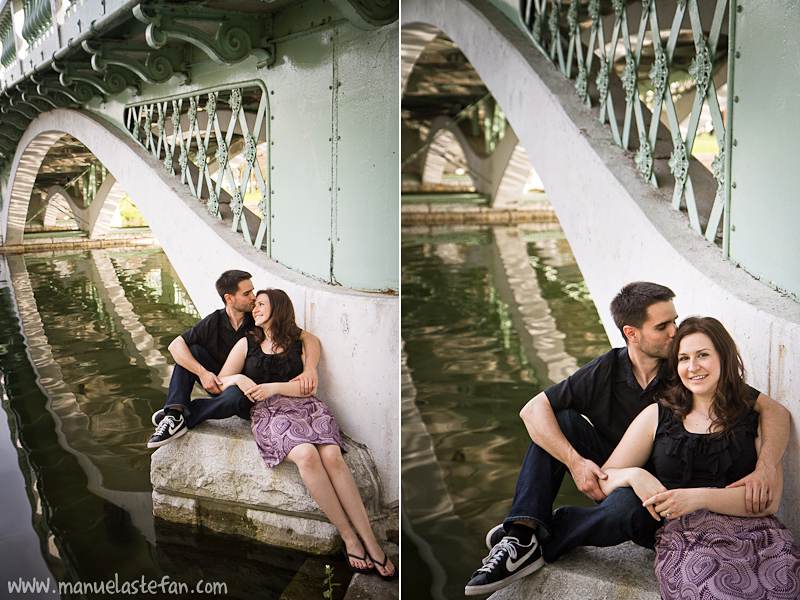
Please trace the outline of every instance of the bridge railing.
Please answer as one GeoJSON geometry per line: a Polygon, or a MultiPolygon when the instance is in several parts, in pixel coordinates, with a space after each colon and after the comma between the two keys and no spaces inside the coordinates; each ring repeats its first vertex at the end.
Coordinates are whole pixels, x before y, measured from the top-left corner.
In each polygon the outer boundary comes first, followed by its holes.
{"type": "Polygon", "coordinates": [[[24,18],[22,30],[22,36],[29,45],[33,44],[45,33],[53,26],[52,11],[50,0],[23,0],[24,18]]]}
{"type": "Polygon", "coordinates": [[[15,61],[17,56],[12,18],[12,14],[10,8],[6,8],[0,15],[0,42],[2,45],[2,49],[0,52],[0,63],[4,68],[9,66],[15,61]]]}
{"type": "Polygon", "coordinates": [[[101,21],[114,18],[116,14],[128,13],[135,2],[128,0],[23,0],[19,1],[7,0],[0,3],[0,39],[2,46],[0,57],[0,91],[6,90],[60,57],[58,53],[64,53],[78,46],[82,40],[90,35],[93,28],[101,21]]]}
{"type": "Polygon", "coordinates": [[[125,109],[125,124],[132,136],[156,158],[160,161],[168,172],[178,175],[193,195],[204,203],[211,214],[229,223],[232,230],[241,232],[245,242],[271,255],[271,239],[268,235],[271,215],[269,109],[268,95],[262,86],[255,84],[249,87],[229,89],[217,88],[182,97],[131,105],[125,109]]]}
{"type": "MultiPolygon", "coordinates": [[[[686,209],[692,228],[713,243],[721,243],[725,257],[729,256],[729,203],[724,173],[729,170],[725,115],[728,111],[717,86],[727,82],[729,1],[700,2],[695,0],[581,0],[522,0],[518,3],[510,0],[492,0],[507,13],[516,5],[518,22],[528,33],[532,41],[564,76],[574,80],[576,93],[587,106],[599,106],[600,121],[608,125],[610,136],[617,145],[635,152],[635,163],[642,177],[656,187],[661,183],[654,172],[654,159],[665,152],[663,147],[656,150],[659,123],[666,125],[670,134],[669,167],[674,189],[672,203],[676,210],[686,209]],[[704,109],[709,112],[718,149],[712,165],[712,172],[718,183],[715,198],[700,198],[693,185],[689,164],[704,109]]],[[[735,101],[730,88],[728,97],[735,101]]]]}

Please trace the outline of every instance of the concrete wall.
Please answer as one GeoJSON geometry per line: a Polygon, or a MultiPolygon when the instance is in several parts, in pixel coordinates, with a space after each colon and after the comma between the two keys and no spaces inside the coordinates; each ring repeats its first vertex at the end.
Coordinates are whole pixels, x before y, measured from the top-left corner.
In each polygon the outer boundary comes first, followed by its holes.
{"type": "Polygon", "coordinates": [[[294,303],[299,324],[319,337],[322,343],[322,359],[320,365],[320,395],[329,405],[341,428],[355,440],[367,446],[377,466],[382,481],[385,503],[393,503],[399,500],[399,462],[397,437],[399,432],[399,299],[395,296],[358,292],[326,284],[294,272],[270,260],[260,251],[244,243],[240,235],[214,217],[150,155],[128,136],[92,114],[62,109],[42,114],[32,123],[21,140],[10,177],[13,186],[1,219],[12,227],[22,227],[27,208],[24,182],[39,169],[35,162],[26,156],[26,150],[40,161],[46,147],[65,132],[75,136],[99,158],[139,208],[170,259],[199,312],[205,315],[222,305],[212,285],[220,273],[233,267],[251,271],[255,287],[278,287],[287,291],[294,303]]]}
{"type": "MultiPolygon", "coordinates": [[[[530,43],[526,35],[491,4],[483,0],[403,0],[403,29],[419,24],[437,26],[460,47],[504,111],[543,182],[613,343],[620,346],[623,342],[610,317],[608,303],[626,282],[645,279],[669,285],[677,294],[676,305],[681,316],[696,314],[716,316],[728,327],[742,350],[750,383],[788,407],[796,423],[800,416],[800,368],[796,359],[800,352],[800,305],[762,284],[721,257],[720,250],[689,229],[687,217],[671,208],[672,187],[655,190],[638,176],[631,156],[611,142],[609,130],[599,124],[596,111],[581,105],[572,85],[530,43]]],[[[794,424],[784,461],[785,481],[780,517],[800,536],[800,455],[797,428],[794,424]]],[[[781,123],[763,123],[767,129],[781,123]]]]}

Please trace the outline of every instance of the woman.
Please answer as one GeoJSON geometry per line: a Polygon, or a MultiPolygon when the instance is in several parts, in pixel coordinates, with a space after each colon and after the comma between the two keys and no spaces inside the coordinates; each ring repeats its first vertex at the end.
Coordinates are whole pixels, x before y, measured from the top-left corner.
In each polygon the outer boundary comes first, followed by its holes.
{"type": "Polygon", "coordinates": [[[316,389],[306,395],[301,392],[299,381],[290,381],[303,371],[301,329],[296,325],[293,305],[284,291],[276,289],[258,291],[253,316],[256,328],[234,346],[219,375],[225,389],[236,384],[254,404],[251,410],[251,427],[260,452],[268,467],[274,467],[285,459],[296,464],[301,476],[311,495],[339,532],[343,540],[342,549],[352,571],[363,573],[376,573],[385,580],[397,576],[395,568],[376,540],[356,484],[341,454],[345,449],[337,426],[326,405],[312,395],[316,389]]]}
{"type": "Polygon", "coordinates": [[[774,515],[780,502],[783,469],[778,465],[778,486],[773,501],[763,513],[747,514],[744,487],[725,488],[754,470],[760,448],[760,428],[758,414],[753,409],[759,393],[744,383],[743,365],[735,343],[720,322],[713,318],[689,317],[679,326],[670,353],[670,368],[678,377],[663,399],[640,412],[603,468],[609,478],[599,483],[606,495],[618,487],[631,486],[656,520],[666,519],[656,534],[656,572],[663,600],[690,598],[727,599],[777,599],[800,598],[800,553],[790,532],[774,515]],[[651,473],[643,469],[650,459],[651,473]]]}

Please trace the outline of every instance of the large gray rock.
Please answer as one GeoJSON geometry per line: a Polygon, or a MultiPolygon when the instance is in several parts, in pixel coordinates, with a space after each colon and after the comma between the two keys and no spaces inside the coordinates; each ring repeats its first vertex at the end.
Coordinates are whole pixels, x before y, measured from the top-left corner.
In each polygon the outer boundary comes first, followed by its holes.
{"type": "Polygon", "coordinates": [[[660,600],[654,569],[654,552],[628,542],[618,546],[606,548],[583,547],[573,550],[554,563],[545,565],[542,569],[513,583],[492,595],[488,600],[660,600]]]}
{"type": "MultiPolygon", "coordinates": [[[[221,532],[247,536],[273,545],[288,547],[319,554],[331,554],[338,549],[340,537],[308,492],[295,465],[286,461],[271,469],[266,467],[255,444],[248,422],[233,416],[226,420],[207,421],[173,442],[158,449],[151,458],[154,515],[169,521],[190,524],[221,532]]],[[[397,525],[397,513],[383,507],[380,481],[374,463],[365,447],[343,435],[347,450],[345,461],[353,474],[377,537],[383,540],[397,525]]]]}

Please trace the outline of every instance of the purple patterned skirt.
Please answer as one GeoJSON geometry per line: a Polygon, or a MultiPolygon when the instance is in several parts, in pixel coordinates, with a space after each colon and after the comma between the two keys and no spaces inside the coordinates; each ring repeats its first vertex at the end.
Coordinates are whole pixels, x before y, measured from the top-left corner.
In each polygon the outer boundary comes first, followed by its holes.
{"type": "Polygon", "coordinates": [[[338,445],[342,451],[346,451],[337,424],[324,403],[314,396],[302,398],[275,395],[263,401],[256,402],[251,410],[251,428],[260,453],[266,464],[270,468],[278,465],[295,446],[304,443],[319,445],[338,445]]]}
{"type": "Polygon", "coordinates": [[[656,571],[662,600],[797,600],[800,596],[800,551],[794,543],[792,534],[776,517],[734,517],[701,510],[677,519],[669,520],[656,532],[656,571]]]}

